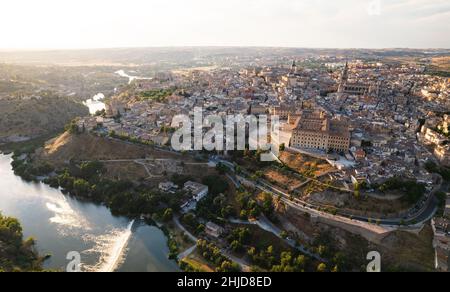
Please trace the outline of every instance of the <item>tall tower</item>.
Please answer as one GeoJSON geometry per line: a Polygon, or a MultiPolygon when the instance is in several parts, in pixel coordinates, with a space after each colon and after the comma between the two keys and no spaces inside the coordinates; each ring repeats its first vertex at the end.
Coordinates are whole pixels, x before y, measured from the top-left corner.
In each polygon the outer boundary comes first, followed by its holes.
{"type": "Polygon", "coordinates": [[[291,73],[293,74],[297,74],[298,72],[298,68],[296,64],[296,61],[294,60],[291,67],[291,73]]]}
{"type": "Polygon", "coordinates": [[[339,83],[338,92],[339,93],[344,93],[345,85],[347,84],[348,78],[348,72],[349,68],[348,66],[348,62],[346,62],[345,66],[342,72],[341,78],[339,83]]]}

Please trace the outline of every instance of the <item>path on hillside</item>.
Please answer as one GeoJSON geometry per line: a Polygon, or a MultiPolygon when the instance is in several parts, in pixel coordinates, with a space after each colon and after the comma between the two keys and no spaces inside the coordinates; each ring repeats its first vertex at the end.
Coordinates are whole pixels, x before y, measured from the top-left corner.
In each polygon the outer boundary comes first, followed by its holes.
{"type": "MultiPolygon", "coordinates": [[[[226,257],[235,262],[241,267],[242,271],[246,271],[247,272],[251,271],[251,266],[245,260],[238,258],[233,255],[228,251],[224,249],[221,249],[221,253],[226,257]]],[[[189,238],[195,242],[196,242],[200,239],[190,233],[181,223],[178,216],[174,217],[174,221],[178,228],[180,228],[189,238]]],[[[179,259],[182,259],[189,255],[194,251],[195,251],[196,247],[193,246],[184,252],[180,254],[179,259]]]]}

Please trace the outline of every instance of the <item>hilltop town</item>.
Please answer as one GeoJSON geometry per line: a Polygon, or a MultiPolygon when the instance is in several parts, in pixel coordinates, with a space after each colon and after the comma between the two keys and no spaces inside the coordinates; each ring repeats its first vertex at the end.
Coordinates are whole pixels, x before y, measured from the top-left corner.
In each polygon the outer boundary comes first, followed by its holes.
{"type": "MultiPolygon", "coordinates": [[[[15,153],[13,166],[17,174],[28,180],[41,180],[74,196],[105,204],[115,213],[152,222],[167,231],[172,256],[185,271],[364,271],[367,253],[374,250],[381,252],[387,270],[447,271],[450,246],[449,224],[450,140],[450,79],[441,72],[430,71],[434,56],[411,59],[380,57],[377,52],[338,56],[322,52],[310,56],[288,55],[282,50],[276,54],[262,54],[257,58],[249,56],[202,59],[189,65],[161,70],[144,78],[130,78],[129,83],[119,85],[103,99],[105,107],[94,114],[77,117],[66,126],[66,131],[33,151],[15,153]],[[279,132],[269,131],[268,140],[277,148],[274,161],[260,161],[266,150],[180,151],[172,147],[172,137],[180,126],[173,123],[174,117],[184,115],[194,120],[195,108],[202,108],[204,116],[216,116],[224,120],[230,115],[279,117],[279,132]]],[[[211,130],[211,126],[202,128],[204,134],[211,130]]]]}
{"type": "MultiPolygon", "coordinates": [[[[272,136],[270,140],[282,150],[277,164],[256,166],[248,164],[251,156],[227,152],[214,152],[202,157],[211,164],[223,166],[236,188],[243,188],[272,195],[289,207],[313,216],[353,226],[375,232],[388,234],[391,229],[419,232],[435,214],[445,197],[450,153],[448,142],[448,116],[450,85],[448,78],[425,74],[426,66],[415,63],[396,63],[355,59],[339,59],[321,56],[273,66],[194,69],[162,73],[149,80],[137,80],[107,101],[105,111],[94,116],[76,120],[77,127],[93,134],[140,143],[163,149],[170,149],[171,134],[178,129],[171,124],[174,116],[182,114],[192,116],[195,107],[203,108],[204,114],[225,117],[230,114],[278,116],[282,122],[279,136],[272,136]]],[[[207,193],[204,186],[194,185],[194,201],[200,202],[207,193]]],[[[178,187],[169,180],[164,179],[159,187],[162,192],[176,191],[178,187]]],[[[188,202],[180,207],[184,213],[195,212],[195,205],[188,202]]],[[[210,222],[205,226],[216,234],[222,227],[210,222]]],[[[447,270],[445,259],[439,261],[439,269],[447,270]]],[[[279,224],[276,230],[285,230],[288,224],[279,224]]],[[[437,229],[447,225],[438,219],[437,229]]]]}

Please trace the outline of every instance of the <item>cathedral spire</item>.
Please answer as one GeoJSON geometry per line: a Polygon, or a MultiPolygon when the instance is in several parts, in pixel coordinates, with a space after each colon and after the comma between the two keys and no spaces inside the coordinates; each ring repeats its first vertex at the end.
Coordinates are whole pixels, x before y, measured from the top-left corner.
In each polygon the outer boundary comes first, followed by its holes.
{"type": "Polygon", "coordinates": [[[341,78],[339,83],[338,92],[342,94],[344,91],[345,86],[348,80],[348,71],[349,69],[348,62],[346,62],[345,66],[342,72],[341,78]]]}
{"type": "Polygon", "coordinates": [[[341,78],[341,81],[346,82],[348,81],[348,73],[349,69],[348,62],[346,62],[341,78]]]}
{"type": "Polygon", "coordinates": [[[291,68],[291,73],[295,73],[293,74],[297,73],[298,69],[297,67],[296,60],[293,60],[293,62],[291,68]]]}

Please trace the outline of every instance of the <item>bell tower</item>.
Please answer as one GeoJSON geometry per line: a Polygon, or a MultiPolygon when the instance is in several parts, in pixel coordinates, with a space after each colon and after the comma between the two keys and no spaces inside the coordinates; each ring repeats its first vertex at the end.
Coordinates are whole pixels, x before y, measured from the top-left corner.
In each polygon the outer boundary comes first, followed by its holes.
{"type": "Polygon", "coordinates": [[[338,93],[344,93],[345,87],[346,83],[347,85],[348,77],[348,71],[349,67],[348,66],[348,62],[346,62],[344,69],[343,69],[339,85],[338,89],[338,93]]]}
{"type": "Polygon", "coordinates": [[[298,68],[295,60],[294,60],[291,67],[291,73],[293,74],[297,74],[298,72],[298,68]]]}

